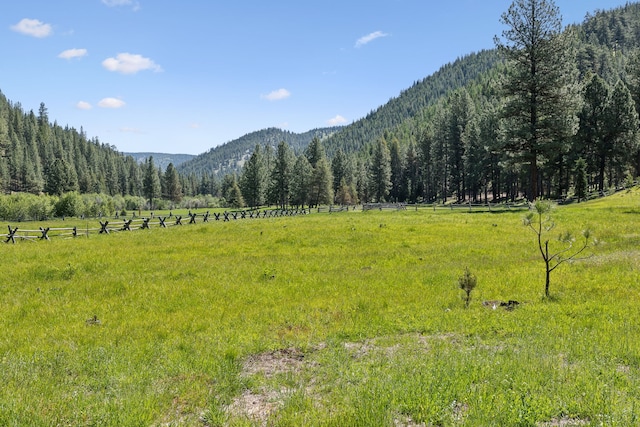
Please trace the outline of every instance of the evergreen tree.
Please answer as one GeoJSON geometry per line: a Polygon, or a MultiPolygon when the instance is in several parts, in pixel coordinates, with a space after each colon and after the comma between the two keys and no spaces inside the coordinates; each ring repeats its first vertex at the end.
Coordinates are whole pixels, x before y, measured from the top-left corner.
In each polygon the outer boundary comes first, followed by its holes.
{"type": "Polygon", "coordinates": [[[172,162],[168,164],[168,165],[164,174],[165,190],[164,197],[169,200],[175,203],[179,203],[182,199],[183,194],[179,177],[177,171],[172,162]]]}
{"type": "Polygon", "coordinates": [[[425,201],[430,202],[436,198],[436,189],[437,187],[434,181],[434,162],[432,160],[432,151],[434,139],[432,127],[429,127],[421,132],[418,143],[418,159],[420,174],[419,189],[419,193],[425,201]]]}
{"type": "Polygon", "coordinates": [[[485,167],[485,150],[481,143],[480,130],[480,126],[477,120],[474,120],[468,124],[462,136],[464,147],[464,152],[463,159],[465,171],[463,175],[464,179],[464,184],[470,200],[477,201],[479,194],[481,198],[481,188],[483,184],[485,167]]]}
{"type": "Polygon", "coordinates": [[[407,190],[407,200],[411,203],[416,203],[420,192],[420,172],[418,155],[413,141],[411,141],[407,149],[405,156],[405,167],[403,177],[404,186],[407,190]]]}
{"type": "Polygon", "coordinates": [[[347,159],[342,149],[339,147],[331,162],[331,166],[333,178],[333,189],[335,194],[340,186],[343,179],[346,179],[347,171],[347,159]]]}
{"type": "Polygon", "coordinates": [[[333,180],[329,164],[326,158],[323,155],[318,161],[313,171],[311,183],[311,198],[310,204],[314,206],[318,206],[322,204],[331,204],[333,201],[333,195],[332,186],[333,180]]]}
{"type": "Polygon", "coordinates": [[[587,165],[586,161],[582,158],[578,158],[575,164],[574,173],[574,193],[579,202],[585,199],[587,191],[588,186],[587,175],[587,165]]]}
{"type": "Polygon", "coordinates": [[[382,202],[386,201],[392,184],[391,181],[391,163],[390,152],[384,137],[379,139],[373,154],[370,172],[371,179],[370,184],[371,186],[373,199],[378,202],[382,202]]]}
{"type": "Polygon", "coordinates": [[[629,167],[633,165],[633,155],[638,151],[638,133],[639,121],[629,89],[622,81],[618,81],[613,88],[610,101],[607,110],[607,115],[606,126],[607,130],[606,145],[606,151],[610,153],[609,176],[609,183],[617,186],[625,177],[629,167]]]}
{"type": "Polygon", "coordinates": [[[608,154],[606,148],[608,104],[610,103],[610,88],[604,79],[594,74],[584,87],[582,108],[579,114],[579,127],[574,146],[575,155],[584,159],[587,165],[587,171],[598,172],[598,189],[603,191],[605,171],[608,154]]]}
{"type": "Polygon", "coordinates": [[[220,188],[221,195],[227,203],[232,196],[230,192],[233,186],[234,182],[236,182],[236,178],[234,174],[228,174],[223,177],[220,188]]]}
{"type": "Polygon", "coordinates": [[[551,157],[557,150],[556,143],[562,143],[574,134],[576,101],[574,86],[577,75],[574,56],[570,48],[569,33],[562,33],[562,22],[558,8],[552,0],[515,0],[501,18],[501,22],[508,27],[502,34],[508,45],[496,37],[496,45],[507,61],[507,75],[502,87],[506,100],[503,113],[505,121],[505,148],[514,153],[529,170],[527,198],[532,201],[542,193],[539,184],[539,163],[551,157]]]}
{"type": "Polygon", "coordinates": [[[291,182],[291,203],[292,205],[304,208],[304,206],[310,204],[311,188],[313,173],[313,169],[306,156],[302,155],[297,157],[293,170],[291,182]]]}
{"type": "Polygon", "coordinates": [[[271,200],[283,209],[285,209],[289,201],[290,189],[292,175],[293,161],[293,155],[288,145],[285,141],[279,143],[277,148],[275,162],[271,175],[270,190],[271,200]]]}
{"type": "Polygon", "coordinates": [[[469,125],[473,119],[475,114],[475,110],[470,96],[465,88],[461,88],[453,93],[448,99],[449,104],[445,110],[444,125],[442,136],[448,162],[448,178],[447,193],[455,193],[458,201],[464,200],[466,191],[465,186],[466,182],[465,153],[466,146],[464,142],[465,134],[469,125]]]}
{"type": "Polygon", "coordinates": [[[402,155],[400,149],[398,138],[393,138],[392,141],[390,151],[390,177],[391,185],[389,193],[389,199],[398,202],[402,202],[406,201],[406,190],[404,176],[403,172],[404,168],[402,155]]]}
{"type": "Polygon", "coordinates": [[[4,100],[1,96],[0,99],[0,192],[3,193],[8,190],[10,177],[7,158],[10,147],[10,143],[8,125],[8,110],[3,108],[4,100]]]}
{"type": "Polygon", "coordinates": [[[343,177],[336,193],[335,198],[336,203],[340,205],[353,205],[357,199],[355,188],[352,186],[348,185],[344,177],[343,177]]]}
{"type": "Polygon", "coordinates": [[[154,209],[154,200],[160,197],[161,193],[161,185],[159,176],[153,160],[153,156],[149,156],[145,161],[144,166],[143,189],[144,197],[148,200],[150,209],[154,209]]]}
{"type": "Polygon", "coordinates": [[[248,161],[244,166],[240,180],[240,187],[246,204],[250,207],[258,207],[264,204],[265,198],[266,179],[265,168],[259,144],[256,144],[255,148],[248,161]]]}
{"type": "Polygon", "coordinates": [[[231,207],[237,209],[244,207],[245,205],[240,188],[237,182],[235,175],[231,175],[232,177],[232,181],[231,186],[227,192],[227,198],[226,196],[227,204],[231,207]]]}
{"type": "Polygon", "coordinates": [[[55,158],[51,164],[45,188],[45,193],[52,195],[62,195],[65,191],[67,187],[68,176],[67,175],[67,166],[63,159],[55,158]]]}
{"type": "Polygon", "coordinates": [[[305,154],[309,161],[309,162],[313,168],[316,168],[317,163],[323,158],[325,157],[325,151],[322,143],[318,137],[314,137],[309,145],[305,151],[305,154]]]}
{"type": "Polygon", "coordinates": [[[437,114],[434,120],[434,127],[432,136],[429,142],[430,151],[428,158],[431,165],[431,174],[429,178],[430,187],[434,198],[438,197],[445,203],[451,191],[450,179],[451,181],[451,174],[450,170],[451,166],[450,157],[451,151],[448,146],[447,141],[449,137],[448,134],[447,118],[448,112],[444,108],[437,110],[437,114]]]}
{"type": "Polygon", "coordinates": [[[499,117],[497,109],[494,105],[486,103],[483,107],[479,116],[480,136],[480,143],[484,150],[485,159],[483,176],[484,184],[485,200],[488,200],[488,189],[490,184],[492,197],[494,201],[499,199],[501,195],[502,169],[502,161],[505,155],[501,148],[501,144],[499,141],[499,117]]]}
{"type": "Polygon", "coordinates": [[[357,197],[360,203],[366,203],[370,201],[370,197],[369,170],[369,163],[365,160],[360,158],[356,160],[355,173],[355,181],[357,197]]]}

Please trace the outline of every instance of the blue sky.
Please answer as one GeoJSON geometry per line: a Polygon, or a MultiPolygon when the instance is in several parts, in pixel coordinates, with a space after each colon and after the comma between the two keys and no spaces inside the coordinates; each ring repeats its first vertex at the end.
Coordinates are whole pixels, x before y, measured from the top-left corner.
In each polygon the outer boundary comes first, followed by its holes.
{"type": "MultiPolygon", "coordinates": [[[[37,112],[41,101],[47,106],[50,120],[79,129],[125,152],[143,151],[197,154],[256,130],[274,126],[295,132],[356,121],[445,64],[471,52],[494,47],[493,37],[502,33],[499,17],[509,6],[512,0],[303,0],[23,0],[4,3],[0,17],[0,44],[3,50],[0,65],[0,89],[12,102],[21,104],[24,110],[37,112]]],[[[556,0],[566,24],[582,22],[586,13],[625,5],[626,0],[556,0]]]]}

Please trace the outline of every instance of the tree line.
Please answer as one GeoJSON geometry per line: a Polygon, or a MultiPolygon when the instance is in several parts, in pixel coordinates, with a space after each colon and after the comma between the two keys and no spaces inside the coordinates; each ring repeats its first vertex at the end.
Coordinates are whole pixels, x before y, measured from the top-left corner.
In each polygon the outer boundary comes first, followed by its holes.
{"type": "Polygon", "coordinates": [[[231,144],[224,150],[234,154],[229,161],[217,154],[215,167],[206,166],[205,157],[178,170],[172,164],[162,171],[149,157],[141,164],[94,138],[89,139],[83,131],[50,123],[44,103],[37,112],[26,112],[0,94],[0,192],[60,195],[72,192],[143,200],[146,208],[179,204],[198,195],[209,195],[207,200],[231,206],[347,204],[383,201],[414,202],[481,201],[575,195],[582,198],[588,190],[603,190],[640,176],[640,156],[638,148],[638,113],[640,106],[640,4],[629,4],[609,12],[597,11],[582,23],[562,30],[559,10],[551,0],[515,0],[501,18],[505,30],[495,41],[496,49],[463,57],[410,88],[363,119],[341,129],[315,130],[300,136],[268,130],[245,137],[240,150],[231,144]]]}
{"type": "MultiPolygon", "coordinates": [[[[631,181],[640,174],[640,153],[638,140],[640,101],[640,55],[637,29],[640,25],[640,5],[629,4],[610,12],[599,11],[588,16],[584,25],[562,29],[560,11],[552,0],[516,0],[500,18],[506,29],[495,41],[496,49],[446,67],[446,71],[458,70],[445,95],[405,116],[397,112],[411,110],[416,92],[409,90],[366,118],[323,140],[331,154],[331,203],[404,202],[431,202],[535,199],[541,196],[559,198],[573,195],[579,199],[592,190],[604,191],[631,181]],[[468,81],[461,77],[463,69],[470,69],[468,81]]],[[[261,175],[254,173],[255,161],[245,164],[237,192],[246,204],[317,202],[305,197],[311,186],[307,169],[298,164],[299,174],[290,175],[291,168],[269,168],[268,160],[261,175]],[[269,197],[276,182],[292,183],[277,188],[295,188],[294,192],[280,191],[280,197],[269,197]],[[257,184],[257,176],[262,176],[261,185],[257,184]]],[[[268,147],[255,146],[254,155],[258,158],[269,157],[268,147]]],[[[433,88],[438,79],[429,79],[428,86],[433,88]]],[[[306,153],[297,157],[300,161],[311,156],[306,153]]]]}

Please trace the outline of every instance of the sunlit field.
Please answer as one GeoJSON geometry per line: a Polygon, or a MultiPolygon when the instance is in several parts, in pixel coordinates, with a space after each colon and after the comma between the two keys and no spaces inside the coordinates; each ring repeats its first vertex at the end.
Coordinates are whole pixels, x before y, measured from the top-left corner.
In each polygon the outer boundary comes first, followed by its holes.
{"type": "Polygon", "coordinates": [[[0,293],[0,425],[15,426],[253,426],[491,426],[639,425],[640,419],[640,190],[621,192],[604,199],[556,208],[554,236],[565,230],[579,231],[588,225],[600,242],[588,259],[565,264],[551,274],[551,298],[544,298],[544,266],[532,232],[522,225],[523,211],[491,213],[419,209],[400,211],[357,211],[204,223],[163,228],[2,245],[0,293]],[[457,280],[467,266],[479,279],[467,309],[457,280]],[[482,302],[518,300],[513,311],[482,302]]]}

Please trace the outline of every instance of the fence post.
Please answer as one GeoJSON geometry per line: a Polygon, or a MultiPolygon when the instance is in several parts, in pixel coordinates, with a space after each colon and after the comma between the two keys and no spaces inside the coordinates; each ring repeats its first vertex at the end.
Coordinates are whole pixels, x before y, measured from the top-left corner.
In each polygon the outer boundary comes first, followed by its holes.
{"type": "Polygon", "coordinates": [[[39,227],[42,234],[40,237],[40,240],[47,239],[45,240],[50,240],[48,234],[50,227],[45,228],[41,227],[39,227]]]}
{"type": "Polygon", "coordinates": [[[101,226],[101,229],[99,233],[100,234],[104,234],[102,233],[109,234],[109,229],[108,231],[107,227],[110,221],[106,220],[104,222],[100,221],[99,222],[101,226]]]}
{"type": "Polygon", "coordinates": [[[10,225],[8,225],[8,227],[9,233],[5,242],[6,243],[8,243],[10,241],[15,244],[15,240],[14,236],[18,229],[18,227],[16,227],[12,230],[10,225]]]}

